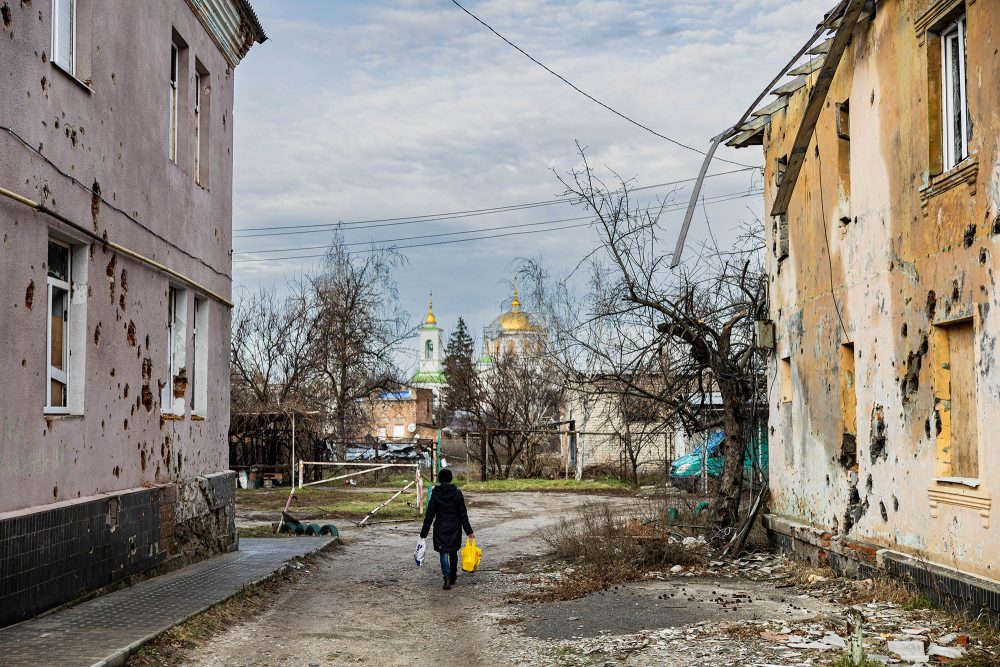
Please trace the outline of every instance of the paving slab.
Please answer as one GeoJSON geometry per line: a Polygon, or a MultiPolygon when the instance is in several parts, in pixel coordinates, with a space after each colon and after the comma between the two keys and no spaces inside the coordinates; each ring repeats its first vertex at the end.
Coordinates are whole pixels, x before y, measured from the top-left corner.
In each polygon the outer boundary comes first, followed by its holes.
{"type": "Polygon", "coordinates": [[[0,630],[0,665],[7,667],[115,667],[123,664],[131,652],[162,632],[240,591],[245,586],[265,579],[290,559],[314,552],[328,545],[335,538],[323,537],[297,538],[243,538],[238,551],[216,557],[165,575],[146,580],[133,586],[45,616],[0,630]]]}

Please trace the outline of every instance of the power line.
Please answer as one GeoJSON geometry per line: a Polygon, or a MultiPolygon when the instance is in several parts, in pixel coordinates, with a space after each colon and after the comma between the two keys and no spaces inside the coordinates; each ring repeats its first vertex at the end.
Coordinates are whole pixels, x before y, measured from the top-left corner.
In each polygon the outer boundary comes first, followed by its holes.
{"type": "MultiPolygon", "coordinates": [[[[399,246],[394,246],[396,250],[440,245],[463,242],[484,240],[519,235],[545,233],[575,228],[592,226],[592,222],[588,221],[583,223],[535,230],[531,230],[424,243],[399,246]]],[[[347,243],[346,246],[374,245],[409,240],[474,233],[506,228],[490,228],[401,238],[362,242],[347,243]]],[[[326,257],[326,253],[319,254],[243,259],[233,260],[234,264],[243,263],[294,260],[326,257]]],[[[762,194],[762,189],[733,195],[727,195],[706,203],[719,203],[762,194]]],[[[580,217],[514,226],[517,227],[556,223],[581,219],[592,219],[592,215],[580,217]]],[[[286,252],[324,248],[328,246],[312,246],[299,248],[287,248],[282,250],[286,252]]],[[[273,251],[247,251],[237,254],[253,254],[273,251]]],[[[683,206],[676,206],[665,210],[679,210],[683,206]]],[[[351,251],[357,253],[371,252],[373,250],[351,251]]]]}
{"type": "MultiPolygon", "coordinates": [[[[580,200],[562,197],[554,199],[460,211],[374,219],[286,226],[271,226],[234,229],[234,238],[248,238],[287,234],[305,234],[333,227],[364,225],[372,228],[434,221],[493,214],[566,203],[574,203],[580,200]],[[277,233],[263,234],[243,234],[239,232],[277,230],[277,233]],[[286,232],[282,230],[309,230],[307,231],[286,232]]],[[[629,189],[630,193],[692,182],[695,178],[682,179],[629,189]]],[[[742,168],[709,175],[705,178],[736,174],[758,168],[742,168]]]]}
{"type": "MultiPolygon", "coordinates": [[[[694,147],[662,134],[620,112],[586,92],[535,58],[467,9],[456,0],[451,0],[451,2],[506,43],[515,49],[534,63],[565,83],[574,90],[600,106],[630,123],[658,137],[678,146],[705,156],[705,152],[694,147]]],[[[720,161],[748,168],[750,165],[721,158],[716,158],[720,161]]]]}
{"type": "MultiPolygon", "coordinates": [[[[593,215],[584,215],[575,217],[496,227],[481,228],[442,233],[427,234],[409,237],[379,240],[374,242],[383,243],[473,233],[517,228],[530,227],[591,219],[593,215]]],[[[241,251],[234,253],[238,255],[301,251],[328,248],[329,244],[325,245],[241,251]]],[[[751,190],[712,196],[705,199],[705,203],[716,203],[761,194],[763,190],[751,190]]],[[[647,206],[645,210],[649,211],[659,209],[665,212],[678,210],[682,207],[678,204],[673,204],[661,208],[657,206],[647,206]]],[[[355,242],[344,244],[348,246],[366,245],[371,242],[355,242]]]]}

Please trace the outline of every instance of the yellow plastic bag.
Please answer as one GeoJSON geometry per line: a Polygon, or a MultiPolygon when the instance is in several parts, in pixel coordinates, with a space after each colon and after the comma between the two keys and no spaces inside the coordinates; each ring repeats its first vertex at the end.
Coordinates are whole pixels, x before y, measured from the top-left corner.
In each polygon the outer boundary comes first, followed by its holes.
{"type": "Polygon", "coordinates": [[[464,546],[461,550],[461,562],[463,571],[473,573],[478,567],[481,560],[482,550],[476,546],[474,538],[468,537],[464,546]]]}

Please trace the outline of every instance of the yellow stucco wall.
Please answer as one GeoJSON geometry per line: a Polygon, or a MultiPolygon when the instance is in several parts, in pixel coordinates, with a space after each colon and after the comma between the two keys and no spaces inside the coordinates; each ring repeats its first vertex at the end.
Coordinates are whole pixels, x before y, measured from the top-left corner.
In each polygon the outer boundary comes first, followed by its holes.
{"type": "MultiPolygon", "coordinates": [[[[1000,525],[991,503],[1000,490],[1000,445],[992,435],[1000,428],[1000,374],[995,356],[1000,328],[995,273],[1000,235],[1000,112],[1000,0],[972,0],[962,3],[921,0],[879,1],[874,19],[858,24],[828,96],[788,211],[789,256],[777,261],[775,220],[767,218],[771,311],[778,337],[771,381],[781,385],[780,359],[791,358],[791,402],[779,400],[789,387],[770,392],[770,456],[773,514],[828,531],[999,580],[1000,525]],[[936,175],[939,123],[934,104],[941,94],[932,83],[938,66],[934,21],[965,5],[968,29],[968,98],[973,127],[969,160],[948,173],[936,175]],[[950,473],[951,433],[968,433],[951,424],[947,324],[971,319],[974,329],[972,357],[976,407],[971,449],[978,454],[978,476],[964,484],[938,482],[950,473]],[[857,455],[855,464],[842,451],[851,416],[845,408],[843,344],[853,344],[857,455]],[[836,129],[836,103],[850,100],[850,142],[846,155],[836,129]]],[[[776,195],[776,164],[789,151],[810,91],[809,86],[794,93],[787,109],[773,115],[765,136],[767,202],[776,195]]]]}

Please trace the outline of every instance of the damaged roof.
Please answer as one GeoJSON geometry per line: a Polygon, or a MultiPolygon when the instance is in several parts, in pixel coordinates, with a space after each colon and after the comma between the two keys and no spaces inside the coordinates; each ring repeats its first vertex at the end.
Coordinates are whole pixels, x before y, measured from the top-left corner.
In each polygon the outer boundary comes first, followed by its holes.
{"type": "Polygon", "coordinates": [[[262,43],[268,39],[249,0],[187,0],[188,5],[199,19],[230,65],[234,68],[243,59],[254,43],[262,43]]]}
{"type": "MultiPolygon", "coordinates": [[[[769,93],[778,98],[752,112],[749,119],[736,129],[726,142],[728,146],[739,148],[763,144],[764,135],[772,114],[786,108],[788,104],[788,97],[805,87],[809,79],[822,68],[833,41],[833,36],[828,36],[807,51],[808,57],[789,69],[786,73],[791,79],[773,88],[769,93]]],[[[841,2],[827,13],[819,25],[828,35],[837,32],[847,6],[847,2],[841,2]]],[[[874,12],[874,2],[868,2],[863,10],[861,20],[870,17],[874,12]]]]}

